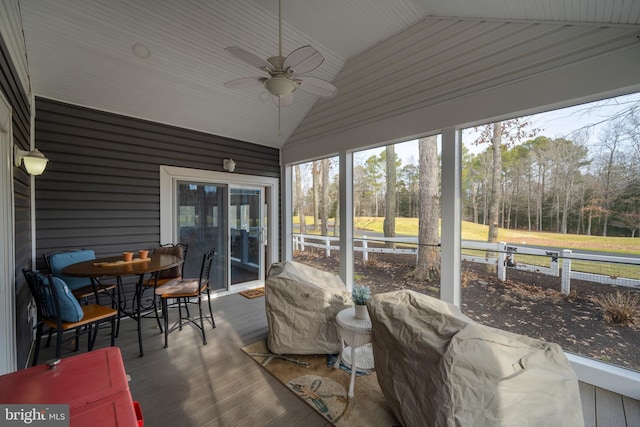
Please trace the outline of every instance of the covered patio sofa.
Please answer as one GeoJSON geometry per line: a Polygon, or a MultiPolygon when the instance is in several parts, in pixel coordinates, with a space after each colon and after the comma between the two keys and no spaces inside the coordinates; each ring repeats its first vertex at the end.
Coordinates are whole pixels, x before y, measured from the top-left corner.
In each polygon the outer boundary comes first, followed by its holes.
{"type": "Polygon", "coordinates": [[[367,302],[372,324],[372,342],[378,381],[388,403],[404,427],[419,426],[488,426],[584,426],[577,378],[561,348],[557,345],[481,325],[462,314],[457,307],[431,297],[411,291],[399,291],[375,295],[367,302]]]}

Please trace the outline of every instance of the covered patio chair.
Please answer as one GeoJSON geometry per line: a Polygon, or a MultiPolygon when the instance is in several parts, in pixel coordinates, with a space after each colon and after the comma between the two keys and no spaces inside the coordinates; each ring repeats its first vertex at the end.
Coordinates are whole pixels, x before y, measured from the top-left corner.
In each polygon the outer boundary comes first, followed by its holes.
{"type": "Polygon", "coordinates": [[[338,312],[353,305],[350,294],[339,276],[293,261],[279,263],[275,263],[270,267],[265,284],[265,295],[266,311],[269,328],[267,342],[269,350],[276,354],[331,354],[341,352],[341,345],[336,326],[336,316],[338,312]]]}
{"type": "Polygon", "coordinates": [[[577,377],[562,350],[558,345],[478,324],[466,316],[455,306],[420,293],[405,290],[374,295],[367,303],[372,325],[372,343],[378,381],[388,404],[403,426],[458,426],[489,427],[558,425],[579,427],[584,425],[577,377]]]}

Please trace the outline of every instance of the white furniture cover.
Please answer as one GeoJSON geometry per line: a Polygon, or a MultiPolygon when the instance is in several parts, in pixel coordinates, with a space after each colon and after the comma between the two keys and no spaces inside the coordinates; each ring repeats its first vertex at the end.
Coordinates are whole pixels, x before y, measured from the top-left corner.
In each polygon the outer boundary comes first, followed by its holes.
{"type": "Polygon", "coordinates": [[[556,344],[545,342],[478,324],[460,312],[457,307],[428,296],[411,291],[398,291],[376,295],[369,300],[368,307],[372,323],[372,342],[378,380],[386,400],[404,427],[419,426],[491,426],[584,426],[577,378],[561,348],[556,344]]]}
{"type": "Polygon", "coordinates": [[[271,265],[265,284],[266,311],[269,328],[267,339],[267,344],[271,352],[277,354],[328,354],[337,353],[342,349],[336,327],[336,316],[339,311],[353,305],[350,294],[341,279],[336,275],[293,261],[280,262],[271,265]]]}

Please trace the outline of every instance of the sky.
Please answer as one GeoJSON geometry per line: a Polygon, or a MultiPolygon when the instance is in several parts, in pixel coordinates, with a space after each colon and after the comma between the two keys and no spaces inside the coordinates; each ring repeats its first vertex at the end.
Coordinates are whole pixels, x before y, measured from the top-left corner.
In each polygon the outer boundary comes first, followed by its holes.
{"type": "MultiPolygon", "coordinates": [[[[537,114],[528,117],[533,128],[541,129],[538,135],[554,138],[563,138],[572,139],[573,131],[589,127],[588,140],[584,141],[589,145],[597,142],[605,125],[602,122],[628,106],[629,102],[640,102],[640,92],[635,94],[627,95],[537,114]]],[[[403,143],[396,144],[396,153],[402,161],[403,165],[412,163],[417,165],[418,157],[417,139],[403,143]]],[[[486,147],[479,147],[472,144],[475,139],[472,129],[463,130],[463,144],[473,152],[483,151],[486,147]]],[[[379,154],[384,148],[376,148],[353,154],[355,159],[363,161],[375,154],[379,154]]]]}

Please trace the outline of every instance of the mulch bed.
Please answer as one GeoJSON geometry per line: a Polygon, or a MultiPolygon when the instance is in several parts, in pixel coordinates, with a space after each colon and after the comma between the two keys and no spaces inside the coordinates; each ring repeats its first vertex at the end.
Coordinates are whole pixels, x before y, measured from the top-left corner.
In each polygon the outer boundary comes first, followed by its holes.
{"type": "MultiPolygon", "coordinates": [[[[485,265],[463,262],[464,282],[461,293],[462,311],[471,318],[483,324],[559,344],[566,351],[635,370],[640,372],[640,324],[625,326],[608,323],[604,319],[603,313],[593,299],[597,295],[614,293],[618,289],[629,292],[629,288],[572,280],[570,297],[560,294],[560,279],[521,270],[509,269],[506,282],[499,281],[495,274],[487,273],[485,265]]],[[[355,283],[371,286],[372,294],[408,289],[439,298],[439,281],[416,281],[411,274],[415,267],[415,261],[411,262],[407,256],[389,254],[374,254],[367,263],[356,257],[355,274],[355,283]]],[[[340,264],[335,256],[329,258],[309,252],[299,252],[294,255],[296,260],[323,270],[337,272],[340,264]]]]}

